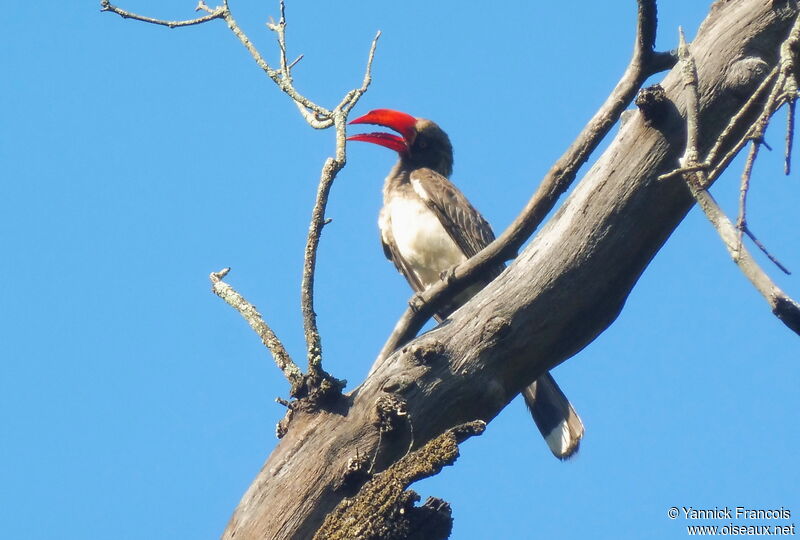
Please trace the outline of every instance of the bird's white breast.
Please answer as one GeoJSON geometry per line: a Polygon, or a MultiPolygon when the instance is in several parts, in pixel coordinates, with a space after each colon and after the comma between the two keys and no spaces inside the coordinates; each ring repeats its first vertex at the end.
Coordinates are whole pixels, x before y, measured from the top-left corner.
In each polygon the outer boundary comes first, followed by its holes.
{"type": "Polygon", "coordinates": [[[419,198],[394,197],[388,203],[380,224],[384,235],[386,234],[385,227],[389,228],[395,244],[400,254],[417,275],[420,281],[426,288],[440,279],[441,273],[466,260],[463,253],[444,228],[436,215],[419,198]]]}

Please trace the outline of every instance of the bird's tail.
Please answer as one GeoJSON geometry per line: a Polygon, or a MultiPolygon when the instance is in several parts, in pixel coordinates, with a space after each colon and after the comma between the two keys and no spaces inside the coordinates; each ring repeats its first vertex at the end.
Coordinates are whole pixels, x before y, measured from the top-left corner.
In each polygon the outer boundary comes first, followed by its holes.
{"type": "Polygon", "coordinates": [[[549,372],[544,374],[522,392],[526,404],[538,428],[554,455],[558,458],[564,460],[570,458],[578,451],[581,439],[584,433],[584,426],[580,418],[549,372]]]}

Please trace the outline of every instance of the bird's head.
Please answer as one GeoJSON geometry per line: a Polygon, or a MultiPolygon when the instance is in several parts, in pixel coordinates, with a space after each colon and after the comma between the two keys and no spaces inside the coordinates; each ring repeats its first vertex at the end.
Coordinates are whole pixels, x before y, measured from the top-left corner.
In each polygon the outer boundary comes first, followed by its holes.
{"type": "Polygon", "coordinates": [[[453,150],[448,136],[437,124],[427,119],[417,118],[404,113],[388,109],[376,109],[350,122],[350,124],[371,124],[383,126],[398,132],[401,136],[381,132],[360,134],[348,137],[348,141],[362,141],[380,145],[396,151],[403,162],[411,168],[427,167],[447,177],[451,174],[453,165],[453,150]]]}

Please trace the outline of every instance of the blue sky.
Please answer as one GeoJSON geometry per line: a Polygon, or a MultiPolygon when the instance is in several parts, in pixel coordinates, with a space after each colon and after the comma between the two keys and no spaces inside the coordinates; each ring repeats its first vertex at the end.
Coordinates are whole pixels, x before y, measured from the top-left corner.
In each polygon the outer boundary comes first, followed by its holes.
{"type": "MultiPolygon", "coordinates": [[[[321,164],[332,150],[332,133],[311,131],[221,22],[172,31],[104,15],[92,1],[71,6],[18,2],[0,22],[3,120],[0,124],[0,231],[5,285],[0,316],[3,375],[0,379],[0,479],[0,529],[9,539],[218,538],[240,497],[275,444],[274,427],[284,411],[273,400],[288,389],[258,340],[236,313],[209,292],[208,273],[231,265],[228,281],[258,306],[299,362],[304,357],[298,291],[305,233],[321,164]]],[[[459,463],[413,489],[451,502],[455,519],[454,538],[683,538],[687,520],[667,518],[669,506],[788,508],[800,523],[797,411],[800,370],[797,337],[780,324],[735,267],[702,214],[693,210],[644,274],[618,320],[590,346],[554,371],[588,427],[580,456],[565,464],[553,459],[517,399],[478,437],[464,443],[459,463]]],[[[545,172],[612,88],[630,56],[635,2],[563,4],[514,1],[489,9],[485,3],[405,2],[287,3],[290,56],[306,54],[294,73],[299,90],[328,107],[361,80],[369,42],[377,29],[383,30],[374,67],[375,82],[355,112],[386,106],[436,120],[449,133],[456,149],[455,180],[498,231],[511,222],[545,172]]],[[[380,250],[376,224],[382,180],[395,158],[384,149],[355,144],[333,190],[319,258],[317,304],[327,369],[355,385],[362,380],[410,294],[380,250]]],[[[780,151],[764,152],[756,166],[749,215],[750,225],[790,269],[800,273],[800,179],[780,175],[780,151]]],[[[692,37],[710,2],[675,0],[661,5],[659,47],[675,48],[678,24],[692,37]]],[[[277,49],[262,22],[277,14],[277,3],[231,1],[231,7],[254,42],[275,62],[277,49]]],[[[193,17],[193,1],[129,1],[121,6],[165,18],[193,17]]],[[[712,190],[727,210],[735,210],[740,162],[712,190]]],[[[766,266],[788,292],[800,297],[800,281],[766,266]]],[[[767,136],[777,149],[783,139],[781,118],[767,136]]]]}

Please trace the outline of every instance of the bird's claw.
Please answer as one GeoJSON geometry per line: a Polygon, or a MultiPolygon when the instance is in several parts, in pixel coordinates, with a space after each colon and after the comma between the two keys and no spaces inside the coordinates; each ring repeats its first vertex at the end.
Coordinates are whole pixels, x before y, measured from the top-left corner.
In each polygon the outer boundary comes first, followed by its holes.
{"type": "Polygon", "coordinates": [[[425,301],[421,294],[416,293],[409,302],[409,307],[415,312],[419,312],[425,306],[425,301]]]}
{"type": "Polygon", "coordinates": [[[455,278],[455,272],[456,266],[454,266],[441,272],[439,277],[443,281],[448,284],[452,283],[455,278]]]}

